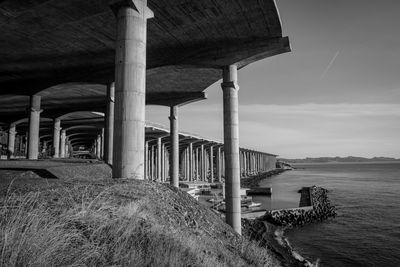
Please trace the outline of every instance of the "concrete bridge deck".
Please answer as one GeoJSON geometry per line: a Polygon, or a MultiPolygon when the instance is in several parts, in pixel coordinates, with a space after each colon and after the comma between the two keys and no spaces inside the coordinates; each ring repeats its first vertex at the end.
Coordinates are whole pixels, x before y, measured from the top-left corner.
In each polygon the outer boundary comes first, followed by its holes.
{"type": "Polygon", "coordinates": [[[8,155],[12,156],[17,151],[29,159],[37,159],[40,153],[48,151],[52,144],[51,157],[60,158],[68,157],[71,150],[90,149],[112,166],[112,177],[143,179],[156,176],[161,181],[165,179],[168,165],[171,184],[178,187],[180,174],[193,179],[193,174],[205,180],[207,168],[211,169],[212,181],[216,163],[218,180],[224,173],[227,192],[227,222],[240,234],[240,203],[239,188],[241,170],[247,172],[268,168],[269,154],[253,151],[239,151],[238,91],[239,87],[237,72],[252,62],[290,51],[289,39],[282,35],[279,13],[273,0],[214,0],[190,1],[172,0],[168,1],[148,0],[97,0],[75,1],[43,0],[21,1],[5,0],[0,2],[0,23],[2,31],[0,38],[0,125],[6,133],[8,155]],[[181,105],[205,99],[204,90],[222,78],[224,116],[224,131],[223,152],[218,145],[205,147],[210,141],[197,142],[194,138],[179,134],[178,110],[181,105]],[[145,104],[164,105],[170,107],[169,143],[163,142],[166,138],[155,131],[146,132],[145,121],[145,104]],[[99,112],[104,114],[104,118],[98,117],[99,112]]]}

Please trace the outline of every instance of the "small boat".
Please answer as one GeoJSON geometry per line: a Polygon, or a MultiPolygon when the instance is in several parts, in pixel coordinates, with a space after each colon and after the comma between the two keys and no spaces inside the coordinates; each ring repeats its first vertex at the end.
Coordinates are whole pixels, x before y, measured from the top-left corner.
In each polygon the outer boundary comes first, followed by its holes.
{"type": "Polygon", "coordinates": [[[253,202],[249,204],[248,203],[247,207],[250,208],[260,207],[261,205],[261,203],[253,202]]]}

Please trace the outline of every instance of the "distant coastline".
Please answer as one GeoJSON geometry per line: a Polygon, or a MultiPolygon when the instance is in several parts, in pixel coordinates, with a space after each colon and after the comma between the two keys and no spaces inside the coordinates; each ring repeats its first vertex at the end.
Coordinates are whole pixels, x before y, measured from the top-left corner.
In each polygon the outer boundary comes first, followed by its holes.
{"type": "Polygon", "coordinates": [[[369,158],[359,157],[349,156],[347,157],[325,157],[309,158],[309,157],[302,159],[293,159],[279,158],[279,160],[284,162],[291,163],[353,163],[384,162],[400,162],[400,159],[393,158],[387,157],[377,157],[369,158]]]}

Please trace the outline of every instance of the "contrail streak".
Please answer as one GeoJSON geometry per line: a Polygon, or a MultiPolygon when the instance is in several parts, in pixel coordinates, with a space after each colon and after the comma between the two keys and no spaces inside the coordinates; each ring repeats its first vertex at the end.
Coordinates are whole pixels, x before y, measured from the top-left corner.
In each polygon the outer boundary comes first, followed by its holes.
{"type": "Polygon", "coordinates": [[[322,80],[324,78],[328,71],[331,67],[339,54],[339,52],[338,50],[334,56],[333,56],[332,60],[331,60],[322,74],[320,78],[322,80]]]}

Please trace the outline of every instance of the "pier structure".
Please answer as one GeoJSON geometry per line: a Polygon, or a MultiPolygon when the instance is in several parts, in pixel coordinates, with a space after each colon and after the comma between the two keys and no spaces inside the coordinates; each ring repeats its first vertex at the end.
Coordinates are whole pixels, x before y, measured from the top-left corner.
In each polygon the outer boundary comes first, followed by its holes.
{"type": "MultiPolygon", "coordinates": [[[[53,120],[46,118],[41,118],[38,146],[38,159],[52,158],[57,159],[77,158],[82,156],[95,157],[107,163],[105,149],[107,140],[104,136],[107,117],[101,112],[73,112],[59,117],[53,120]]],[[[178,173],[178,181],[192,182],[199,181],[213,183],[221,182],[225,177],[225,171],[223,167],[225,164],[224,145],[222,141],[214,140],[191,133],[180,131],[177,133],[178,153],[177,165],[178,173]]],[[[170,156],[173,150],[173,143],[170,128],[156,123],[145,122],[145,158],[144,163],[145,179],[164,182],[173,180],[173,173],[170,164],[170,156]]],[[[2,158],[28,158],[26,149],[29,129],[29,119],[23,119],[11,124],[8,130],[1,131],[3,138],[2,144],[7,147],[8,153],[4,149],[2,158]]],[[[274,169],[276,165],[276,155],[246,148],[240,146],[239,151],[240,177],[244,178],[274,169]]]]}
{"type": "Polygon", "coordinates": [[[240,83],[237,74],[240,69],[256,61],[290,51],[289,39],[283,36],[279,15],[274,1],[234,0],[227,5],[225,1],[168,1],[144,0],[74,1],[40,0],[15,3],[10,0],[0,2],[0,21],[3,21],[0,42],[0,125],[7,133],[6,147],[8,158],[23,156],[33,160],[45,154],[55,158],[72,157],[77,149],[90,147],[96,156],[112,166],[113,178],[125,178],[144,179],[150,176],[164,182],[169,174],[171,183],[177,187],[182,170],[186,180],[207,179],[220,181],[225,176],[227,196],[227,222],[240,234],[239,178],[269,167],[264,155],[255,151],[239,149],[238,92],[240,83]],[[179,130],[178,106],[205,99],[204,90],[220,79],[224,98],[224,144],[193,140],[185,143],[179,130]],[[166,135],[159,135],[156,140],[146,137],[145,104],[164,105],[170,108],[169,118],[171,131],[166,135]],[[97,123],[93,123],[99,113],[103,114],[97,123]]]}

